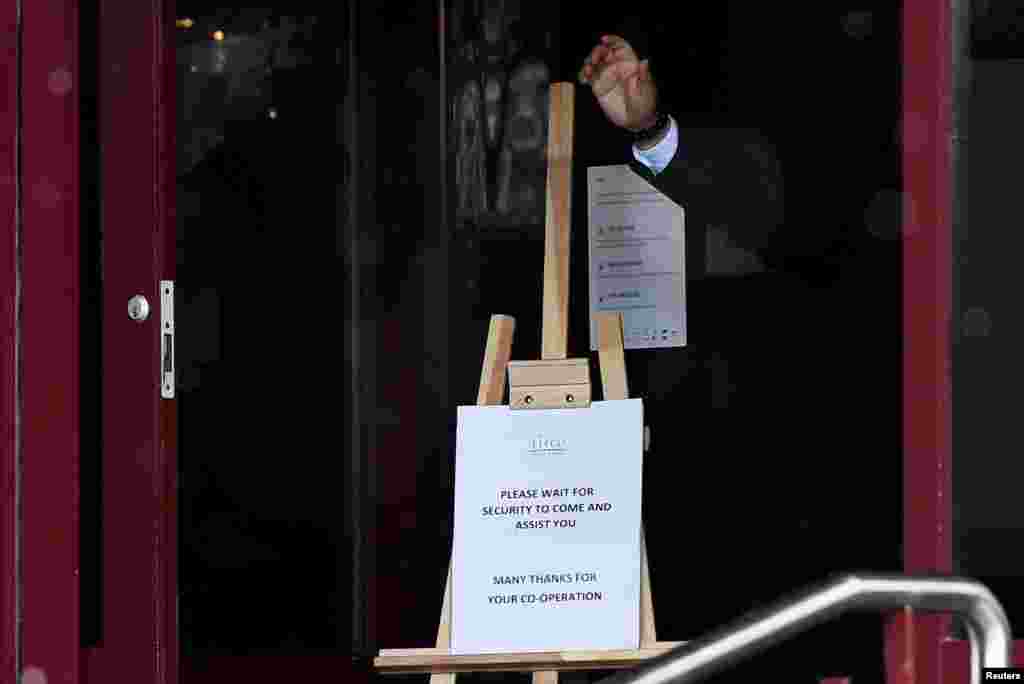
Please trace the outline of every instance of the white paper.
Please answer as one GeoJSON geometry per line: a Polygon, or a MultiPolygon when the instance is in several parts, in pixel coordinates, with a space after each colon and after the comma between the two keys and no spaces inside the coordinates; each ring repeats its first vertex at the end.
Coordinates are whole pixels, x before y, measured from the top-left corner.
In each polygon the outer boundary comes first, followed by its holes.
{"type": "Polygon", "coordinates": [[[630,649],[639,647],[639,609],[643,402],[634,399],[593,403],[588,409],[540,410],[512,410],[506,406],[458,408],[452,599],[452,654],[525,652],[579,649],[630,649]],[[539,506],[553,507],[544,513],[539,506]]]}
{"type": "Polygon", "coordinates": [[[681,347],[686,345],[685,267],[684,210],[626,165],[588,167],[590,296],[591,322],[591,350],[597,350],[596,313],[610,311],[623,313],[625,349],[681,347]]]}

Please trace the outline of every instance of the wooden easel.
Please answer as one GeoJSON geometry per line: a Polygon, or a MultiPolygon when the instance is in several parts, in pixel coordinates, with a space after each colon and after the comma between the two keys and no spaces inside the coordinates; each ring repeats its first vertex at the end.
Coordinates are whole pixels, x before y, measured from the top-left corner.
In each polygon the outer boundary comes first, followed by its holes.
{"type": "MultiPolygon", "coordinates": [[[[588,359],[567,359],[569,266],[574,97],[574,83],[563,82],[551,84],[547,157],[548,161],[543,302],[542,359],[538,361],[510,362],[515,321],[509,316],[495,315],[491,317],[477,401],[477,405],[500,405],[504,399],[506,367],[509,380],[509,403],[512,409],[561,408],[586,408],[592,403],[588,359]]],[[[453,684],[457,672],[506,671],[533,672],[533,684],[557,684],[558,670],[612,669],[632,666],[677,647],[679,642],[657,642],[645,539],[641,529],[640,648],[633,650],[599,651],[573,651],[509,654],[450,655],[452,571],[449,567],[435,649],[383,649],[373,663],[379,672],[394,674],[431,672],[431,684],[453,684]]],[[[610,313],[598,315],[598,353],[604,400],[628,399],[621,314],[610,313]]]]}

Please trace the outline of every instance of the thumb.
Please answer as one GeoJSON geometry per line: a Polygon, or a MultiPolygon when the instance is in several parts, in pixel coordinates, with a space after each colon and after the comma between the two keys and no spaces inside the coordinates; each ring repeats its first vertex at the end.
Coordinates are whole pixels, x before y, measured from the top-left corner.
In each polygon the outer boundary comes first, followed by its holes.
{"type": "Polygon", "coordinates": [[[649,61],[646,59],[640,62],[634,76],[631,80],[631,95],[635,97],[639,95],[642,83],[649,80],[649,61]]]}
{"type": "Polygon", "coordinates": [[[649,60],[645,59],[640,62],[640,66],[638,71],[639,79],[643,81],[647,81],[651,80],[649,64],[649,60]]]}

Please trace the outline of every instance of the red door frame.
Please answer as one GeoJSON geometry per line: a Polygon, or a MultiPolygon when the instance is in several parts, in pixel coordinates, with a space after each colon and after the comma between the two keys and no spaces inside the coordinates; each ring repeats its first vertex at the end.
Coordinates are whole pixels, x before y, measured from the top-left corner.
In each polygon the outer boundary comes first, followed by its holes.
{"type": "Polygon", "coordinates": [[[162,0],[100,0],[99,5],[99,131],[102,152],[101,175],[104,274],[103,291],[103,574],[102,633],[99,647],[82,652],[84,682],[126,681],[171,684],[178,681],[176,545],[176,486],[175,401],[160,399],[160,280],[174,280],[175,254],[175,68],[173,3],[162,0]],[[151,303],[152,315],[142,324],[129,320],[126,307],[130,296],[142,293],[151,303]]]}
{"type": "Polygon", "coordinates": [[[315,679],[358,681],[350,656],[275,658],[224,657],[207,662],[199,674],[180,661],[177,630],[177,401],[160,399],[159,370],[160,335],[158,305],[144,326],[129,320],[125,309],[130,296],[142,292],[154,305],[160,302],[159,280],[174,280],[176,260],[176,83],[175,0],[99,0],[100,138],[102,142],[102,193],[104,245],[104,374],[103,635],[100,647],[83,652],[83,681],[167,684],[224,681],[271,682],[291,678],[300,671],[315,679]],[[144,372],[112,372],[118,369],[148,369],[144,372]],[[125,548],[143,551],[126,555],[125,548]]]}
{"type": "MultiPolygon", "coordinates": [[[[0,201],[6,217],[0,247],[0,475],[4,489],[0,501],[0,602],[0,679],[14,681],[35,669],[50,682],[113,681],[176,682],[175,627],[164,608],[174,605],[173,445],[160,438],[160,420],[174,407],[128,400],[116,417],[107,411],[105,587],[105,603],[106,627],[100,648],[81,651],[79,629],[79,257],[79,25],[77,0],[59,0],[45,3],[4,0],[0,6],[7,104],[0,115],[3,126],[0,201]],[[127,548],[147,550],[141,554],[124,554],[127,548]]],[[[163,45],[151,7],[127,1],[107,13],[112,29],[122,20],[135,33],[140,26],[150,27],[153,35],[140,37],[142,50],[117,63],[108,59],[106,81],[128,87],[151,118],[109,107],[105,129],[113,150],[124,150],[120,163],[141,178],[136,188],[108,187],[105,198],[107,230],[133,230],[148,237],[148,245],[131,253],[145,275],[141,291],[157,302],[156,284],[160,254],[154,254],[155,236],[173,235],[173,217],[164,203],[174,192],[153,192],[172,165],[173,137],[167,126],[175,120],[170,101],[162,97],[174,81],[152,71],[161,60],[138,59],[148,45],[163,45]]],[[[157,330],[152,325],[130,348],[105,350],[105,368],[124,367],[138,355],[153,372],[122,374],[138,385],[155,384],[157,330]]],[[[107,305],[122,309],[120,282],[114,283],[107,305]]],[[[107,396],[131,396],[116,384],[105,388],[107,396]]]]}
{"type": "MultiPolygon", "coordinates": [[[[99,648],[80,649],[79,603],[79,237],[79,21],[77,0],[38,2],[1,0],[7,106],[1,112],[0,206],[6,215],[0,238],[0,524],[0,681],[15,681],[35,670],[49,682],[127,681],[169,684],[176,681],[174,446],[161,427],[173,426],[173,402],[144,401],[157,391],[159,324],[134,327],[134,339],[115,328],[128,318],[109,315],[103,367],[134,370],[106,374],[105,397],[123,397],[115,413],[105,410],[104,631],[99,648]]],[[[104,47],[103,78],[107,103],[131,101],[136,107],[104,107],[107,168],[129,169],[104,189],[105,230],[115,246],[105,258],[123,261],[107,284],[106,311],[125,311],[126,291],[141,292],[158,303],[157,279],[173,277],[173,255],[168,262],[158,238],[173,234],[173,121],[173,62],[164,57],[163,27],[174,24],[155,20],[160,4],[104,2],[105,28],[119,37],[104,47]]]]}
{"type": "Polygon", "coordinates": [[[17,553],[17,495],[18,477],[17,460],[19,437],[16,427],[17,413],[17,362],[16,351],[17,334],[18,254],[17,247],[19,219],[17,169],[19,89],[18,50],[18,9],[15,0],[3,0],[0,4],[0,81],[4,88],[5,105],[0,110],[0,214],[3,218],[0,224],[0,681],[17,680],[17,553]]]}
{"type": "MultiPolygon", "coordinates": [[[[951,336],[949,327],[956,314],[952,309],[952,275],[953,163],[951,137],[953,129],[953,14],[950,0],[903,0],[903,176],[904,180],[903,235],[903,301],[904,549],[904,571],[908,573],[951,573],[953,568],[951,486],[952,448],[951,417],[951,336]]],[[[949,637],[950,617],[915,615],[907,610],[889,622],[886,642],[888,682],[969,682],[969,649],[966,642],[949,637]]],[[[1015,640],[1013,662],[1024,666],[1024,642],[1015,640]]]]}
{"type": "MultiPolygon", "coordinates": [[[[951,305],[952,160],[949,145],[952,116],[949,97],[952,91],[952,14],[949,0],[903,0],[903,176],[904,180],[903,237],[903,439],[904,469],[903,564],[905,573],[947,572],[951,571],[950,521],[951,511],[949,503],[951,442],[948,365],[950,356],[948,324],[951,305]]],[[[939,645],[948,632],[949,620],[946,616],[917,616],[906,610],[891,623],[886,646],[890,682],[940,682],[942,673],[939,645]]]]}
{"type": "MultiPolygon", "coordinates": [[[[6,300],[5,313],[12,302],[21,327],[20,345],[13,350],[16,367],[5,366],[3,385],[7,397],[13,382],[20,392],[20,428],[14,442],[5,439],[5,474],[20,472],[20,500],[15,490],[5,490],[4,514],[20,512],[23,527],[20,542],[20,569],[5,556],[4,581],[17,576],[21,584],[22,621],[19,634],[5,635],[4,644],[20,641],[19,665],[26,674],[37,667],[49,682],[77,682],[79,673],[78,506],[79,203],[78,170],[79,140],[77,3],[69,0],[58,2],[20,2],[20,153],[15,200],[20,208],[20,223],[9,223],[3,241],[6,248],[20,243],[20,300],[6,300]]],[[[3,626],[10,626],[13,605],[5,603],[3,626]]],[[[13,337],[5,337],[5,358],[11,359],[13,337]]],[[[5,0],[4,12],[18,9],[12,0],[5,0]]],[[[18,30],[4,33],[8,40],[19,37],[18,30]]],[[[12,520],[3,519],[4,530],[12,530],[12,520]]],[[[5,279],[18,271],[3,270],[5,279]]]]}
{"type": "MultiPolygon", "coordinates": [[[[78,653],[77,529],[78,525],[78,211],[77,2],[22,2],[19,41],[17,0],[2,0],[0,6],[7,105],[0,113],[0,210],[6,218],[0,229],[0,589],[0,678],[6,680],[18,664],[43,668],[49,682],[131,681],[167,684],[176,681],[174,479],[173,402],[122,400],[117,417],[106,411],[105,587],[105,630],[101,647],[78,653]],[[18,638],[15,577],[21,580],[25,620],[18,638]],[[18,566],[16,523],[20,505],[24,533],[18,566]]],[[[904,570],[910,573],[951,571],[949,324],[951,308],[951,17],[948,1],[903,0],[904,204],[904,570]]],[[[132,169],[104,185],[105,231],[121,231],[131,248],[105,257],[127,259],[123,276],[106,284],[106,310],[121,311],[129,295],[140,291],[158,303],[157,280],[173,277],[174,194],[173,97],[173,0],[103,1],[102,7],[105,169],[132,169]],[[119,97],[138,106],[116,108],[119,97]]],[[[947,638],[948,619],[903,613],[891,620],[886,647],[890,682],[967,681],[967,644],[947,638]]],[[[157,326],[137,326],[127,333],[130,344],[104,350],[104,363],[151,369],[151,373],[126,374],[105,387],[108,396],[156,396],[157,326]]],[[[110,316],[105,338],[127,325],[127,317],[110,316]]],[[[1024,665],[1020,643],[1014,661],[1024,665]]]]}

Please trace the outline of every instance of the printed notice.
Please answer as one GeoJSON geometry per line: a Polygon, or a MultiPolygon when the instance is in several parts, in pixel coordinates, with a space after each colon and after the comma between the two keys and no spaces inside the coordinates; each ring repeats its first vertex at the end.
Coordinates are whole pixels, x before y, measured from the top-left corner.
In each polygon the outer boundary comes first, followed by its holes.
{"type": "Polygon", "coordinates": [[[625,165],[588,167],[591,350],[597,350],[596,313],[610,311],[623,313],[625,349],[680,347],[686,345],[684,210],[625,165]]]}
{"type": "Polygon", "coordinates": [[[592,403],[590,408],[562,410],[513,410],[506,406],[466,406],[458,408],[452,590],[452,654],[525,652],[582,649],[631,649],[639,647],[639,605],[642,447],[643,420],[641,399],[592,403]]]}

